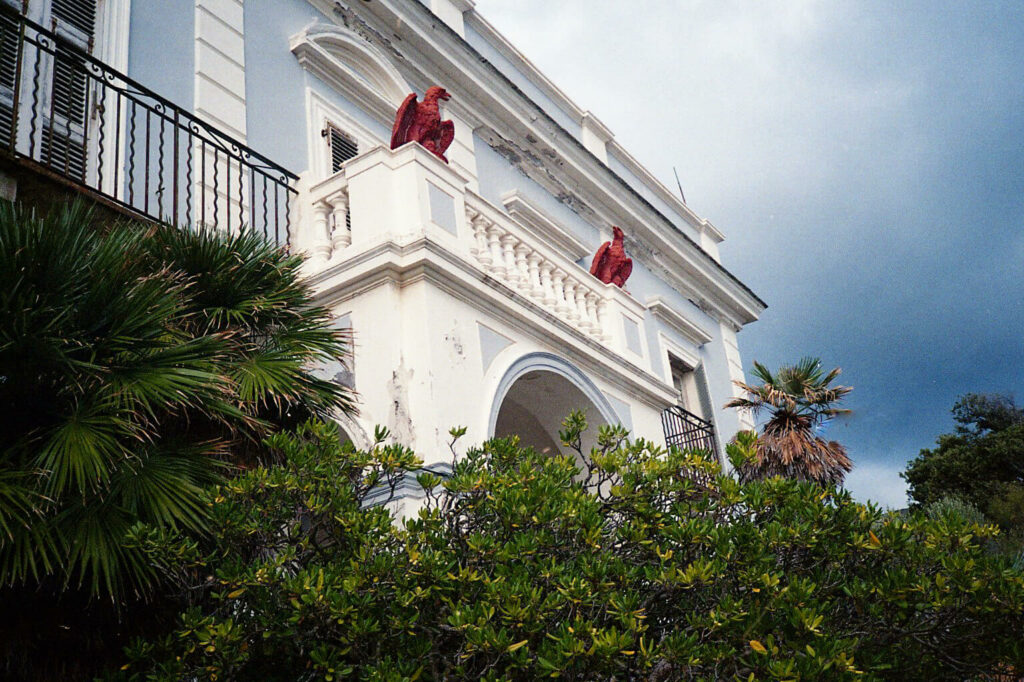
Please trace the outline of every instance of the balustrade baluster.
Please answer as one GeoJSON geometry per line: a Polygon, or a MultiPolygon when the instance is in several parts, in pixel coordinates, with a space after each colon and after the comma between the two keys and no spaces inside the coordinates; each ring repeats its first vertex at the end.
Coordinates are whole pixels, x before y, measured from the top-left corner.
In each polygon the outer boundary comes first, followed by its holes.
{"type": "Polygon", "coordinates": [[[523,295],[529,295],[532,288],[532,283],[529,273],[526,258],[531,249],[522,242],[518,242],[514,248],[517,277],[517,282],[523,295]]]}
{"type": "Polygon", "coordinates": [[[586,333],[590,333],[590,323],[586,309],[586,285],[581,282],[577,285],[575,300],[575,307],[579,320],[581,329],[586,333]]]}
{"type": "Polygon", "coordinates": [[[488,238],[491,264],[491,270],[500,277],[504,279],[505,273],[504,256],[500,242],[504,232],[500,227],[493,223],[488,225],[488,238]]]}
{"type": "Polygon", "coordinates": [[[331,206],[327,203],[322,201],[314,203],[313,210],[313,237],[310,250],[313,257],[326,260],[330,258],[332,249],[332,245],[330,229],[329,218],[331,211],[331,206]]]}
{"type": "Polygon", "coordinates": [[[552,274],[553,290],[555,301],[555,310],[560,315],[566,315],[568,311],[565,298],[565,285],[566,273],[556,267],[552,274]]]}
{"type": "Polygon", "coordinates": [[[586,317],[591,334],[600,337],[602,336],[602,328],[597,313],[597,302],[600,300],[598,295],[592,291],[588,290],[585,295],[585,301],[586,317]]]}
{"type": "Polygon", "coordinates": [[[554,268],[553,264],[543,259],[539,265],[540,279],[543,301],[546,306],[553,308],[556,302],[552,272],[554,268]]]}
{"type": "Polygon", "coordinates": [[[536,299],[543,300],[544,294],[544,288],[540,277],[539,268],[542,258],[537,252],[530,250],[527,257],[527,277],[529,284],[531,297],[536,299]]]}
{"type": "Polygon", "coordinates": [[[577,283],[571,275],[567,275],[564,285],[565,308],[568,321],[576,323],[580,322],[578,311],[576,304],[576,295],[577,283]]]}
{"type": "Polygon", "coordinates": [[[332,210],[333,230],[331,234],[332,247],[333,251],[331,255],[335,257],[350,244],[352,239],[348,221],[349,200],[347,190],[343,190],[329,199],[332,210]]]}
{"type": "Polygon", "coordinates": [[[514,245],[518,240],[510,234],[506,233],[501,237],[502,256],[502,260],[504,267],[506,280],[514,285],[518,282],[518,274],[516,269],[516,265],[514,251],[514,245]]]}

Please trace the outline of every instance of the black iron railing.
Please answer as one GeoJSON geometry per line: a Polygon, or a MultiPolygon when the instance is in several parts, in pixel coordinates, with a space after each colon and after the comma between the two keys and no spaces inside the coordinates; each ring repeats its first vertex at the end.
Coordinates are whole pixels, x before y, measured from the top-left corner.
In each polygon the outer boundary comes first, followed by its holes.
{"type": "Polygon", "coordinates": [[[698,450],[713,453],[717,458],[718,450],[713,423],[689,412],[680,406],[671,406],[662,411],[662,422],[667,446],[676,446],[681,449],[698,450]]]}
{"type": "Polygon", "coordinates": [[[183,226],[209,225],[230,231],[257,230],[278,244],[287,242],[289,231],[289,208],[296,176],[238,141],[89,55],[68,39],[47,30],[0,3],[0,149],[33,166],[145,217],[183,226]]]}

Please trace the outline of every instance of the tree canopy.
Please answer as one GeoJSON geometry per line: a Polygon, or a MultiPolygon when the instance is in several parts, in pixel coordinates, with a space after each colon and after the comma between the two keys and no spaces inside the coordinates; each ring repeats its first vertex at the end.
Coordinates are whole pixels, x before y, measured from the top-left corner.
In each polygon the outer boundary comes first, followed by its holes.
{"type": "MultiPolygon", "coordinates": [[[[456,459],[447,481],[420,469],[420,459],[382,434],[367,453],[339,445],[336,428],[314,424],[271,438],[281,463],[253,469],[207,493],[215,532],[199,542],[140,525],[132,537],[180,595],[181,619],[168,635],[136,641],[122,674],[127,679],[523,680],[848,679],[954,679],[1024,668],[1024,574],[984,549],[993,529],[952,514],[899,516],[853,502],[847,492],[777,477],[740,483],[704,454],[665,450],[649,442],[629,439],[621,428],[603,427],[593,452],[577,453],[584,420],[576,413],[561,434],[568,454],[548,456],[520,447],[515,438],[492,440],[456,459]],[[427,502],[417,510],[409,497],[401,501],[405,523],[396,522],[386,503],[394,494],[423,487],[427,502]]],[[[734,465],[756,456],[756,440],[748,433],[728,447],[734,465]]]]}
{"type": "Polygon", "coordinates": [[[852,389],[846,386],[832,384],[842,371],[837,367],[826,373],[818,358],[806,357],[795,364],[782,366],[774,373],[761,363],[755,362],[753,374],[761,383],[757,384],[734,382],[748,395],[730,400],[725,407],[749,410],[755,417],[766,411],[767,415],[757,447],[757,457],[737,471],[741,479],[760,478],[777,475],[800,480],[814,481],[825,485],[841,484],[853,465],[841,443],[821,437],[819,432],[822,426],[833,418],[851,412],[837,405],[852,389]]]}
{"type": "Polygon", "coordinates": [[[1009,537],[1007,541],[1016,546],[1024,546],[1024,408],[1018,407],[1012,397],[1001,395],[967,394],[959,398],[952,409],[956,431],[938,436],[935,448],[922,450],[908,465],[902,476],[908,483],[910,497],[916,505],[934,504],[946,498],[956,498],[977,508],[990,520],[999,524],[1009,537]]]}

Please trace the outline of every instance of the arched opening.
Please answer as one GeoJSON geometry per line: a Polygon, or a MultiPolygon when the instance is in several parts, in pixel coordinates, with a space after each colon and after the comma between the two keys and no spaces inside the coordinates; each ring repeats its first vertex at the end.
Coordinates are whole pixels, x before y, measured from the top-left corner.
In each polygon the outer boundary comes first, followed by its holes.
{"type": "Polygon", "coordinates": [[[585,412],[588,424],[582,443],[585,453],[595,444],[599,426],[606,423],[599,410],[583,392],[564,377],[549,371],[538,370],[528,372],[517,379],[506,394],[498,412],[494,433],[495,437],[519,436],[521,444],[542,453],[553,454],[563,451],[559,435],[563,419],[573,410],[581,409],[585,412]]]}
{"type": "Polygon", "coordinates": [[[582,449],[585,454],[595,445],[599,426],[619,421],[605,396],[579,369],[559,357],[546,353],[535,353],[518,359],[506,372],[499,385],[491,411],[490,434],[495,437],[519,436],[521,444],[543,453],[555,453],[564,451],[559,434],[564,418],[573,410],[583,410],[587,419],[587,428],[582,437],[582,449]]]}

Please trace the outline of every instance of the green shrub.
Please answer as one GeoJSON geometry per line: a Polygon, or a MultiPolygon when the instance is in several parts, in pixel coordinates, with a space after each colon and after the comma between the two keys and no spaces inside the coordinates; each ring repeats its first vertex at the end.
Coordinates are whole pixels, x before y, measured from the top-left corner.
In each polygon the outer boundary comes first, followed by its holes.
{"type": "MultiPolygon", "coordinates": [[[[579,468],[575,455],[546,456],[518,446],[516,439],[493,440],[457,459],[447,481],[418,469],[420,462],[409,450],[380,441],[367,453],[339,446],[335,428],[311,424],[270,441],[283,457],[280,465],[255,469],[209,494],[215,536],[200,544],[139,527],[134,539],[179,591],[182,609],[179,627],[167,636],[134,643],[122,675],[132,679],[516,680],[845,679],[960,679],[991,672],[1024,671],[1024,574],[982,547],[995,530],[953,514],[902,517],[856,503],[844,491],[778,478],[740,484],[700,454],[666,450],[613,428],[602,428],[598,446],[579,468]],[[402,523],[394,522],[386,506],[366,504],[413,476],[430,491],[425,507],[402,523]]],[[[584,424],[580,414],[569,417],[562,440],[574,445],[584,424]]],[[[757,443],[748,438],[730,446],[734,462],[752,456],[757,443]]]]}

